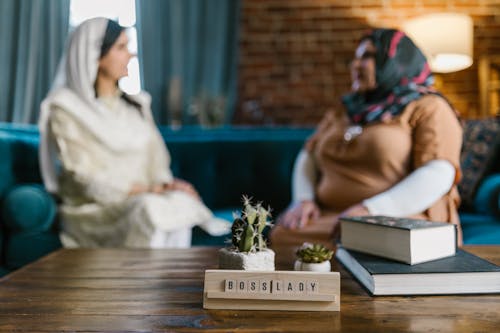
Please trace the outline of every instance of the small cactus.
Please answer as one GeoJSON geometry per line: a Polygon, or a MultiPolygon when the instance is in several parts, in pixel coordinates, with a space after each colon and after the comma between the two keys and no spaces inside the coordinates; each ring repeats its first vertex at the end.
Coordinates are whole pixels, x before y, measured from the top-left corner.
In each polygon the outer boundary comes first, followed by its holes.
{"type": "Polygon", "coordinates": [[[256,252],[261,251],[267,248],[266,243],[262,234],[266,226],[271,225],[271,222],[267,219],[271,216],[270,209],[266,209],[259,203],[253,206],[250,198],[243,196],[244,209],[240,217],[235,218],[231,229],[232,231],[232,235],[231,244],[241,252],[256,252]]]}
{"type": "Polygon", "coordinates": [[[296,254],[302,262],[307,263],[319,263],[330,260],[333,255],[333,251],[328,249],[322,245],[318,244],[305,243],[297,250],[296,254]]]}

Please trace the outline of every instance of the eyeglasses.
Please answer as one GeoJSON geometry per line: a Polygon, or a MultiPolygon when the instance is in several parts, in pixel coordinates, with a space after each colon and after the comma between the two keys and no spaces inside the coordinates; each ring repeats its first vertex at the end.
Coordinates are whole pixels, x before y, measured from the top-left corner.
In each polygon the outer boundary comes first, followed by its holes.
{"type": "Polygon", "coordinates": [[[356,57],[349,62],[349,65],[352,66],[355,62],[360,61],[365,61],[371,59],[375,59],[377,54],[376,52],[372,51],[366,51],[360,56],[362,57],[356,57]]]}
{"type": "Polygon", "coordinates": [[[356,57],[352,60],[362,60],[360,61],[371,59],[375,59],[377,54],[375,51],[366,51],[360,56],[362,57],[356,57]]]}

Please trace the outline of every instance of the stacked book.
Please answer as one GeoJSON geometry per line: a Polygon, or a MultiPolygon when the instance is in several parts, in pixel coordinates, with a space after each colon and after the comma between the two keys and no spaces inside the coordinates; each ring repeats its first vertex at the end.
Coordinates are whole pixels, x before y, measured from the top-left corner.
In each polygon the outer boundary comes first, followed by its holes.
{"type": "Polygon", "coordinates": [[[336,257],[372,295],[476,294],[485,293],[500,293],[500,267],[456,247],[456,228],[451,224],[404,218],[398,218],[383,216],[341,217],[341,241],[336,252],[336,257]]]}

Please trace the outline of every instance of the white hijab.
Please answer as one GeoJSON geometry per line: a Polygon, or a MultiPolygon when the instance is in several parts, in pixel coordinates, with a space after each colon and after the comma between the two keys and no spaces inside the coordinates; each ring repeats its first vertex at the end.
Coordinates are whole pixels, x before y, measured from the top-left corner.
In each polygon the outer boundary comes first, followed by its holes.
{"type": "MultiPolygon", "coordinates": [[[[112,150],[119,151],[142,145],[149,136],[146,132],[142,137],[138,132],[131,136],[129,132],[115,126],[109,126],[110,112],[96,99],[94,86],[97,76],[101,48],[108,22],[107,18],[95,18],[86,21],[76,28],[70,37],[67,45],[66,54],[62,57],[54,83],[51,91],[41,104],[39,123],[40,137],[40,143],[39,154],[42,176],[46,189],[52,193],[58,192],[57,173],[57,159],[54,139],[49,136],[49,122],[50,112],[55,106],[67,112],[112,150]]],[[[150,109],[150,99],[147,94],[143,93],[133,98],[142,106],[141,110],[147,120],[153,121],[150,109]]]]}

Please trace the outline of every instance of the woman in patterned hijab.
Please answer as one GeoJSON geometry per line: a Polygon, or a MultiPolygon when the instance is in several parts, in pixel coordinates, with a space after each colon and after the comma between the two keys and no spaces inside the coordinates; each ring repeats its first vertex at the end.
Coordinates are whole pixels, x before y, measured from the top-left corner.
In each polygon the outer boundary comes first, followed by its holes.
{"type": "MultiPolygon", "coordinates": [[[[361,55],[361,59],[369,57],[373,57],[375,61],[375,73],[376,85],[375,89],[368,91],[356,91],[350,94],[343,96],[343,101],[350,119],[354,124],[364,124],[379,121],[383,118],[396,116],[402,112],[407,104],[425,94],[437,93],[432,87],[434,81],[426,58],[410,39],[401,31],[389,29],[377,29],[366,35],[361,39],[361,43],[367,40],[372,42],[377,52],[368,51],[361,55]]],[[[358,77],[353,77],[353,85],[360,84],[358,77]]]]}
{"type": "Polygon", "coordinates": [[[460,178],[459,157],[461,145],[462,131],[456,113],[447,100],[432,88],[433,77],[424,55],[403,32],[391,29],[376,29],[362,37],[351,64],[352,92],[342,97],[345,110],[343,114],[327,113],[315,132],[298,156],[294,169],[292,202],[290,206],[280,217],[271,235],[272,242],[278,245],[282,243],[299,245],[305,241],[322,243],[331,245],[331,237],[337,237],[339,230],[338,216],[381,215],[418,218],[452,223],[458,226],[458,244],[462,243],[457,210],[459,199],[455,184],[460,178]]]}

